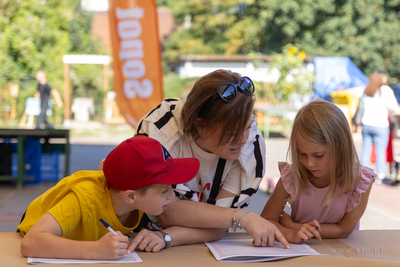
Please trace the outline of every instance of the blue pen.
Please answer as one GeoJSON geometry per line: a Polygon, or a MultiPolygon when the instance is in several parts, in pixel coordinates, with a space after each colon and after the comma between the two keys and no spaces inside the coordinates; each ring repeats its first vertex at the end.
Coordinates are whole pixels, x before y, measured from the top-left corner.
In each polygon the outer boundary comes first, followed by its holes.
{"type": "Polygon", "coordinates": [[[108,223],[107,223],[101,218],[100,217],[100,222],[112,233],[115,235],[117,235],[117,234],[108,223]]]}

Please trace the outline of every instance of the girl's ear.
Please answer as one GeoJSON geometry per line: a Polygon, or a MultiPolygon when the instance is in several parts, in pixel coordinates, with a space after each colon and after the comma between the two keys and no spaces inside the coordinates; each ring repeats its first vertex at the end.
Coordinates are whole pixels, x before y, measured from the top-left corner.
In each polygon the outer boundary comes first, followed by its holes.
{"type": "Polygon", "coordinates": [[[136,194],[138,193],[133,190],[125,190],[127,191],[123,191],[122,196],[125,201],[129,204],[133,204],[135,202],[136,198],[136,194]]]}

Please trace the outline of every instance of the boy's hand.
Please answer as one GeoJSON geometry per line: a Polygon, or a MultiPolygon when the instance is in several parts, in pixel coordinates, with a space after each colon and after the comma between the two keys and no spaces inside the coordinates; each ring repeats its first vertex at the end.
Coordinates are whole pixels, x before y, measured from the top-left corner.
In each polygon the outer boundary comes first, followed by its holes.
{"type": "Polygon", "coordinates": [[[129,239],[129,238],[121,233],[122,232],[117,231],[117,235],[112,234],[114,233],[108,233],[106,234],[97,241],[96,241],[98,245],[97,252],[97,259],[101,259],[114,260],[122,258],[125,253],[126,255],[129,239]]]}
{"type": "Polygon", "coordinates": [[[261,247],[270,246],[274,246],[275,240],[281,242],[284,247],[288,249],[291,247],[283,235],[276,226],[267,220],[251,212],[243,218],[242,223],[243,228],[254,238],[253,243],[254,246],[263,246],[261,247]]]}
{"type": "Polygon", "coordinates": [[[136,236],[129,244],[127,250],[128,254],[135,250],[136,246],[137,247],[141,250],[148,252],[158,252],[165,247],[166,244],[162,235],[159,231],[151,231],[146,229],[142,229],[136,236]]]}
{"type": "Polygon", "coordinates": [[[294,243],[301,243],[308,240],[313,238],[314,237],[318,239],[319,240],[321,240],[321,237],[319,233],[320,229],[320,225],[317,220],[314,220],[301,226],[300,230],[296,231],[293,236],[292,241],[294,243]]]}

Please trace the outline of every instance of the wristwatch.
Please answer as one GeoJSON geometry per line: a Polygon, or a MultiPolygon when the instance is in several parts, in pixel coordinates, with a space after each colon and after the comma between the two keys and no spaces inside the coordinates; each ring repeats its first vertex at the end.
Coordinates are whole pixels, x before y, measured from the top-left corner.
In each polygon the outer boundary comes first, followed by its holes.
{"type": "Polygon", "coordinates": [[[172,240],[171,236],[165,232],[161,230],[159,230],[163,236],[166,246],[164,247],[166,248],[170,247],[172,240]]]}

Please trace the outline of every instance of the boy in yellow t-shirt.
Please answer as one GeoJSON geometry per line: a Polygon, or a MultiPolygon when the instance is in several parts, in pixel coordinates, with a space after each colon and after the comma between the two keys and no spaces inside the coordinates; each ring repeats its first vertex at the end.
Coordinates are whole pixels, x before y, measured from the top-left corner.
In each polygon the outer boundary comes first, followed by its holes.
{"type": "Polygon", "coordinates": [[[170,235],[162,231],[154,233],[144,229],[128,244],[129,240],[125,235],[137,227],[144,212],[153,215],[160,215],[175,196],[171,184],[177,184],[187,182],[195,176],[199,168],[199,161],[193,158],[173,159],[165,148],[157,141],[151,138],[143,136],[136,136],[121,142],[107,157],[104,163],[103,171],[79,171],[63,179],[55,186],[33,201],[28,207],[18,230],[24,237],[21,244],[21,254],[27,257],[73,258],[84,259],[117,259],[132,251],[128,247],[131,243],[138,244],[139,249],[156,252],[170,245],[170,235]],[[108,223],[115,232],[110,232],[99,220],[102,219],[108,223]]]}

